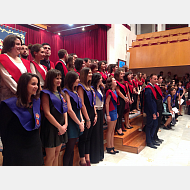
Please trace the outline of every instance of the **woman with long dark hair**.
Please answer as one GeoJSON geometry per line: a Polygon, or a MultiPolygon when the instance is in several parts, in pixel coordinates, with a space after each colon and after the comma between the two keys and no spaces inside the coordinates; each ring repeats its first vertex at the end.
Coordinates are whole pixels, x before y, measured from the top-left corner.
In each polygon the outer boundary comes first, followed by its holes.
{"type": "Polygon", "coordinates": [[[111,76],[111,77],[108,78],[106,82],[105,93],[106,91],[106,97],[105,103],[106,113],[108,125],[106,137],[107,144],[106,151],[107,149],[107,153],[114,154],[119,153],[119,151],[116,151],[114,147],[114,133],[117,120],[118,116],[117,111],[117,100],[118,96],[116,90],[117,83],[116,82],[115,78],[111,76]]]}
{"type": "Polygon", "coordinates": [[[1,138],[3,146],[3,166],[41,166],[43,163],[43,159],[41,143],[39,132],[39,128],[41,123],[40,104],[39,93],[40,95],[40,82],[38,76],[30,73],[23,73],[19,79],[17,89],[16,96],[1,102],[0,115],[1,115],[0,120],[0,130],[1,138]]]}
{"type": "Polygon", "coordinates": [[[85,65],[83,59],[79,58],[77,58],[74,63],[75,65],[75,70],[76,72],[79,76],[80,78],[80,72],[82,68],[84,68],[85,65]]]}
{"type": "Polygon", "coordinates": [[[104,62],[103,61],[99,61],[98,64],[98,71],[102,76],[103,85],[104,84],[106,84],[107,76],[105,72],[106,71],[106,67],[104,62]]]}
{"type": "Polygon", "coordinates": [[[129,103],[129,99],[127,95],[125,94],[127,93],[125,84],[123,78],[124,73],[124,69],[122,68],[120,68],[116,70],[114,74],[114,77],[117,83],[117,85],[116,90],[118,95],[118,99],[119,105],[117,107],[118,118],[117,119],[116,130],[118,135],[124,135],[123,131],[127,131],[123,128],[122,130],[122,119],[124,112],[125,108],[125,104],[128,103],[129,103]]]}
{"type": "Polygon", "coordinates": [[[91,136],[93,128],[97,121],[97,113],[95,107],[95,102],[94,104],[95,98],[95,94],[92,88],[91,89],[92,72],[90,68],[86,67],[80,71],[80,82],[78,86],[78,91],[77,89],[80,99],[81,97],[82,103],[82,111],[83,117],[85,121],[85,125],[83,134],[79,137],[79,141],[78,145],[80,158],[80,163],[78,163],[82,166],[90,166],[90,144],[91,136]]]}
{"type": "Polygon", "coordinates": [[[46,153],[45,165],[48,166],[58,166],[58,157],[61,149],[62,143],[67,143],[68,139],[67,134],[67,128],[68,124],[67,117],[67,104],[64,97],[65,95],[61,90],[61,74],[60,70],[52,69],[48,71],[45,81],[44,90],[41,91],[41,103],[44,116],[41,128],[41,135],[42,145],[45,149],[46,153]]]}
{"type": "Polygon", "coordinates": [[[77,141],[77,138],[81,135],[84,130],[84,122],[83,117],[81,112],[82,104],[81,99],[78,94],[76,90],[79,83],[80,82],[79,77],[77,73],[73,71],[69,71],[66,75],[64,83],[65,89],[64,87],[63,91],[66,95],[68,111],[68,125],[67,129],[68,137],[68,141],[66,144],[66,149],[63,158],[63,165],[66,166],[72,166],[73,164],[74,151],[74,147],[77,141]]]}
{"type": "Polygon", "coordinates": [[[91,163],[98,163],[98,162],[103,160],[104,156],[104,152],[103,127],[103,114],[104,96],[103,89],[101,86],[102,81],[102,77],[100,73],[94,73],[92,76],[92,80],[91,84],[93,89],[94,89],[96,97],[96,102],[95,106],[97,114],[97,121],[94,127],[93,128],[91,139],[90,158],[91,163]]]}

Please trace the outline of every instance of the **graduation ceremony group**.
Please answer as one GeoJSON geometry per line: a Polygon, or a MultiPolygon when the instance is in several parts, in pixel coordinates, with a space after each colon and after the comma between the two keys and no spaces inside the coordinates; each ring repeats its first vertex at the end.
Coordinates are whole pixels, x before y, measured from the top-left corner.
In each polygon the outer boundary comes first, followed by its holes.
{"type": "Polygon", "coordinates": [[[65,151],[63,157],[63,166],[73,166],[74,148],[76,144],[79,152],[79,166],[91,166],[92,163],[98,163],[104,160],[104,153],[115,155],[119,153],[114,146],[114,135],[123,136],[125,132],[133,128],[129,121],[130,116],[138,112],[144,114],[146,117],[143,130],[146,135],[146,145],[150,148],[157,149],[164,140],[159,138],[159,130],[171,130],[178,121],[178,117],[182,115],[183,106],[186,105],[186,95],[190,86],[189,77],[188,73],[179,80],[176,73],[173,77],[169,71],[165,78],[162,71],[146,76],[146,73],[133,73],[126,65],[118,68],[118,63],[109,63],[105,60],[101,60],[86,58],[80,58],[73,52],[69,52],[65,49],[61,49],[57,52],[59,59],[54,64],[51,60],[51,52],[54,48],[49,44],[45,42],[42,44],[22,44],[22,40],[17,35],[8,35],[3,42],[3,47],[0,56],[0,137],[3,147],[2,155],[3,157],[3,166],[58,166],[58,158],[63,144],[65,144],[65,151]],[[106,140],[106,151],[104,151],[104,139],[103,126],[107,125],[106,140]],[[33,59],[28,60],[29,53],[33,59]]]}

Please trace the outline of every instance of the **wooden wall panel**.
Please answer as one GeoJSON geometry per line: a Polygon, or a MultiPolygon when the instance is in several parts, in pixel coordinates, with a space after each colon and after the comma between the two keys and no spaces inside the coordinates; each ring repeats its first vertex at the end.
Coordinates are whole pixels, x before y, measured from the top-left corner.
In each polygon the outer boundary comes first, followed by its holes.
{"type": "Polygon", "coordinates": [[[129,68],[132,69],[140,68],[161,67],[175,66],[190,65],[190,41],[183,41],[185,42],[180,42],[165,44],[155,45],[151,46],[147,46],[132,48],[129,50],[130,54],[129,68]]]}

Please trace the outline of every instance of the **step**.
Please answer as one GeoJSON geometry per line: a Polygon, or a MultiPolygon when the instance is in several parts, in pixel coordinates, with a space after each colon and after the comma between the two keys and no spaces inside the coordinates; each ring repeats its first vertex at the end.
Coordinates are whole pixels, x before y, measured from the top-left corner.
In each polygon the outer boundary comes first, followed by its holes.
{"type": "Polygon", "coordinates": [[[146,145],[146,134],[142,131],[138,133],[139,134],[134,137],[132,141],[129,141],[123,144],[123,146],[125,146],[129,148],[131,147],[131,148],[135,149],[137,154],[141,152],[139,151],[142,151],[146,145]]]}

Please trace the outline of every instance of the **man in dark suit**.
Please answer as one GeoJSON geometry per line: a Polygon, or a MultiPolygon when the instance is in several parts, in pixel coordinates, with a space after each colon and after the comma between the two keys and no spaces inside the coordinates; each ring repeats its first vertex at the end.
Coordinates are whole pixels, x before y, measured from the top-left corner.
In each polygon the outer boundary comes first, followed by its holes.
{"type": "Polygon", "coordinates": [[[159,83],[155,84],[155,88],[157,96],[157,110],[159,114],[159,117],[157,118],[158,120],[158,126],[156,128],[154,136],[154,140],[159,143],[162,143],[164,140],[158,138],[158,131],[161,126],[161,122],[163,109],[163,102],[162,97],[163,97],[162,93],[161,86],[163,79],[161,75],[158,75],[158,82],[159,83]]]}
{"type": "Polygon", "coordinates": [[[144,112],[145,112],[147,116],[146,121],[146,128],[145,132],[146,134],[146,138],[147,146],[148,146],[152,148],[157,149],[157,147],[155,147],[160,145],[160,144],[154,140],[154,136],[156,128],[158,124],[157,116],[158,117],[159,117],[159,113],[157,111],[157,97],[154,85],[157,83],[157,75],[155,74],[151,74],[150,77],[150,83],[145,87],[144,102],[144,112]]]}

